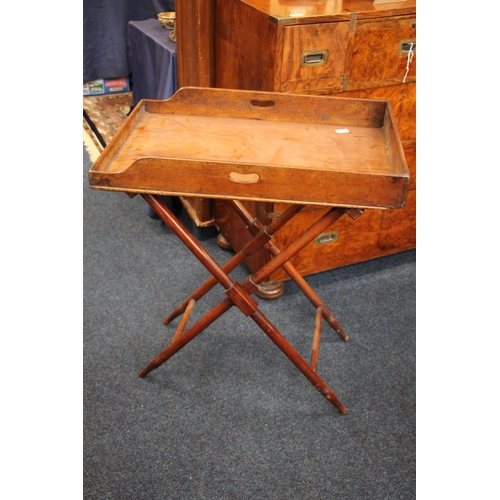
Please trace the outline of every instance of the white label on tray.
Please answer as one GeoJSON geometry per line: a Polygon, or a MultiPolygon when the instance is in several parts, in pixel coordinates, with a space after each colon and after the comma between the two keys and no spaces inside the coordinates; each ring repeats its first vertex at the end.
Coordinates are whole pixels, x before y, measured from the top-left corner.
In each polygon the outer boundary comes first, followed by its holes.
{"type": "Polygon", "coordinates": [[[341,134],[350,133],[349,129],[336,129],[335,132],[341,134]]]}

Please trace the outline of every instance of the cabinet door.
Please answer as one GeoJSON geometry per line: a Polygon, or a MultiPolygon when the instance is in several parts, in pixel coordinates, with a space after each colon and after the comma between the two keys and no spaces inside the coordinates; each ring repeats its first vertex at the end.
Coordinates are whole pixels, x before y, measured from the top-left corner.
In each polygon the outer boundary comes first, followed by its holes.
{"type": "Polygon", "coordinates": [[[286,26],[284,30],[282,63],[281,68],[281,82],[280,91],[285,92],[294,91],[320,93],[341,91],[344,73],[346,51],[347,47],[349,28],[349,22],[336,22],[294,26],[286,26]]]}
{"type": "Polygon", "coordinates": [[[353,90],[416,81],[416,15],[410,15],[357,21],[355,26],[352,51],[347,70],[347,87],[343,90],[353,90]]]}

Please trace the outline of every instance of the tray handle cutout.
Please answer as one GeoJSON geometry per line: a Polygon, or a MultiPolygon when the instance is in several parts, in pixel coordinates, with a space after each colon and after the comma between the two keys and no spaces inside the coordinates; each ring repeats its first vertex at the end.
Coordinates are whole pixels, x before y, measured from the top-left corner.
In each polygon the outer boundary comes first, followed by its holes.
{"type": "Polygon", "coordinates": [[[244,174],[236,172],[233,172],[229,173],[229,179],[233,182],[243,184],[247,184],[256,183],[260,180],[260,176],[256,173],[244,174]]]}
{"type": "Polygon", "coordinates": [[[263,107],[261,108],[273,107],[275,104],[276,103],[272,100],[264,100],[252,99],[250,102],[251,106],[256,107],[263,107]]]}

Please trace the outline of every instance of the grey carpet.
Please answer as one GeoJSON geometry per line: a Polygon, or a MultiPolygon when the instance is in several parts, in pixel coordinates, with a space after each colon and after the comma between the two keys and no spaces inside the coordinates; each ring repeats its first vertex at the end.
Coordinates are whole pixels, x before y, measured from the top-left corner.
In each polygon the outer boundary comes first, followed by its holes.
{"type": "MultiPolygon", "coordinates": [[[[168,344],[179,320],[165,327],[161,320],[209,275],[161,221],[147,217],[143,199],[119,193],[91,191],[86,176],[92,162],[83,148],[84,249],[84,499],[258,500],[263,499],[412,499],[416,497],[416,373],[415,250],[306,277],[309,284],[329,306],[351,338],[345,343],[324,324],[318,372],[350,411],[344,416],[323,398],[256,325],[234,307],[161,367],[142,379],[136,374],[168,344]]],[[[305,358],[309,359],[316,311],[290,281],[286,282],[285,295],[276,301],[259,301],[261,309],[305,358]]],[[[231,256],[217,246],[214,231],[195,229],[183,213],[182,218],[220,264],[231,256]]],[[[213,289],[195,308],[196,318],[221,300],[221,287],[213,289]]],[[[231,274],[236,278],[244,277],[248,271],[242,267],[231,274]]]]}

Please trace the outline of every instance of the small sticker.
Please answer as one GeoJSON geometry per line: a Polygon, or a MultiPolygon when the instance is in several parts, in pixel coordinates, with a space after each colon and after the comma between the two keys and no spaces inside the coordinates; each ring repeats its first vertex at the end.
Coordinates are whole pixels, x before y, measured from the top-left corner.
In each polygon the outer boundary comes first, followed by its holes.
{"type": "Polygon", "coordinates": [[[349,129],[336,129],[335,131],[336,133],[343,134],[350,133],[349,129]]]}

